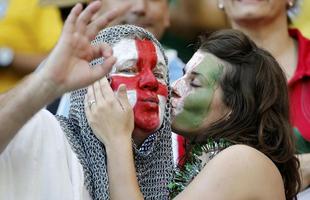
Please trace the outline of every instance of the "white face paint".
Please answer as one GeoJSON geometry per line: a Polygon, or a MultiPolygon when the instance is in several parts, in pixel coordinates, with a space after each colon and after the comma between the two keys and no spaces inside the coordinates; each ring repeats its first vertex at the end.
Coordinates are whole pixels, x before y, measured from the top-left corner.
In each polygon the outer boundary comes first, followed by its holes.
{"type": "MultiPolygon", "coordinates": [[[[123,39],[117,43],[113,46],[113,56],[117,58],[117,60],[112,69],[111,74],[117,73],[118,75],[121,74],[126,76],[129,75],[130,77],[130,74],[126,73],[126,70],[132,69],[136,65],[138,58],[138,54],[137,49],[135,44],[135,40],[131,39],[123,39]],[[121,72],[123,71],[124,73],[121,72]]],[[[134,76],[134,74],[131,75],[134,76]]]]}
{"type": "Polygon", "coordinates": [[[137,99],[137,95],[135,90],[127,90],[127,94],[129,102],[132,107],[134,107],[135,103],[136,105],[137,99]]]}

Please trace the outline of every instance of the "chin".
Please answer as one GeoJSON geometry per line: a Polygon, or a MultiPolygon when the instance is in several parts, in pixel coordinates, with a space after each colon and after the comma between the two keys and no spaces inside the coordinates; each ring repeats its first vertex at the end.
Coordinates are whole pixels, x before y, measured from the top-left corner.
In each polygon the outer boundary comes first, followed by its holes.
{"type": "Polygon", "coordinates": [[[146,133],[150,135],[152,133],[159,129],[160,125],[160,122],[158,117],[151,118],[150,116],[150,119],[138,118],[135,119],[135,127],[136,127],[146,133]]]}
{"type": "Polygon", "coordinates": [[[175,122],[173,118],[172,121],[171,127],[173,132],[179,135],[181,135],[187,137],[188,135],[192,135],[191,134],[190,130],[185,129],[187,128],[181,127],[177,124],[175,122]]]}
{"type": "Polygon", "coordinates": [[[197,128],[191,127],[184,127],[184,125],[182,124],[177,124],[173,119],[172,122],[171,127],[173,132],[179,135],[181,135],[187,138],[189,138],[194,137],[203,133],[203,129],[201,127],[197,128]]]}

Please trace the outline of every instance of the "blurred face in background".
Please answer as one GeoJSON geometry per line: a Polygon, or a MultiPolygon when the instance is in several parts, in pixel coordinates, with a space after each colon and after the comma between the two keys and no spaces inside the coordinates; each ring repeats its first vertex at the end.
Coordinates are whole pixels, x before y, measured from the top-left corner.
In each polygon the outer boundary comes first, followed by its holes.
{"type": "Polygon", "coordinates": [[[224,10],[228,17],[231,22],[236,22],[238,23],[255,21],[257,20],[272,21],[282,17],[286,20],[287,15],[288,1],[292,0],[219,0],[224,6],[224,10]]]}
{"type": "Polygon", "coordinates": [[[102,13],[109,9],[113,9],[116,6],[125,2],[129,2],[133,4],[128,11],[126,15],[119,19],[116,23],[121,24],[132,24],[144,28],[154,34],[157,39],[161,38],[166,28],[170,25],[169,18],[169,9],[168,0],[102,0],[103,3],[102,8],[102,13]]]}

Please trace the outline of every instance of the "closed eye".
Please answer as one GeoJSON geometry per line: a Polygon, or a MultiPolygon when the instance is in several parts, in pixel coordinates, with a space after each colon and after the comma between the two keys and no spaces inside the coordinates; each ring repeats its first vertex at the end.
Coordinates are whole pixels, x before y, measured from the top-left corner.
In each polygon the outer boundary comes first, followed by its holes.
{"type": "Polygon", "coordinates": [[[202,86],[200,85],[196,84],[192,82],[190,83],[191,87],[197,88],[202,86]]]}
{"type": "Polygon", "coordinates": [[[202,86],[200,81],[199,80],[195,75],[191,80],[190,82],[190,86],[196,88],[201,87],[202,86]]]}

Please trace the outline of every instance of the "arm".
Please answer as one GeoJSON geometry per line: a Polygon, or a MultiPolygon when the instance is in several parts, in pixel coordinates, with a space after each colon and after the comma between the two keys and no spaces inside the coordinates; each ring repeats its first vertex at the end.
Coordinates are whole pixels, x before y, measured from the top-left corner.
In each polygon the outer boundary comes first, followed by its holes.
{"type": "Polygon", "coordinates": [[[123,13],[128,8],[128,4],[113,10],[94,20],[92,20],[93,15],[100,9],[101,3],[97,1],[92,3],[83,11],[80,4],[76,5],[72,10],[65,23],[62,34],[57,44],[47,59],[42,69],[37,73],[31,75],[24,80],[15,88],[7,93],[0,96],[0,125],[0,152],[2,152],[21,127],[40,109],[46,104],[67,91],[69,91],[87,86],[107,74],[115,62],[115,58],[113,57],[111,48],[107,45],[95,46],[90,45],[90,42],[102,28],[103,28],[112,20],[123,13]],[[93,59],[103,56],[107,59],[104,64],[90,68],[88,63],[93,59]]]}
{"type": "Polygon", "coordinates": [[[298,156],[300,163],[300,171],[302,183],[302,185],[301,189],[303,190],[307,188],[310,184],[310,153],[306,153],[308,154],[302,154],[298,155],[298,156]]]}
{"type": "Polygon", "coordinates": [[[9,67],[17,72],[17,73],[22,74],[28,74],[35,70],[40,63],[46,58],[47,54],[30,54],[14,52],[14,58],[11,65],[9,67]]]}

